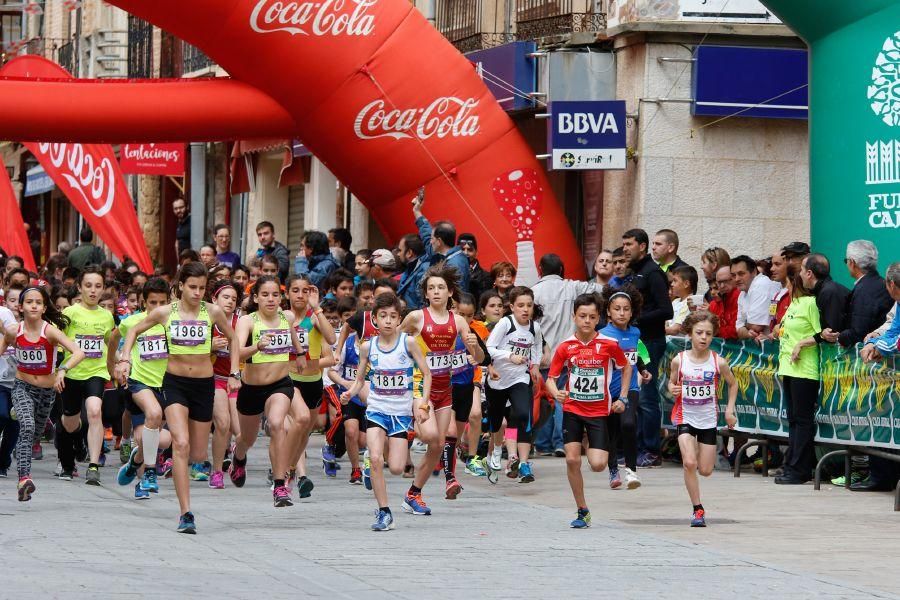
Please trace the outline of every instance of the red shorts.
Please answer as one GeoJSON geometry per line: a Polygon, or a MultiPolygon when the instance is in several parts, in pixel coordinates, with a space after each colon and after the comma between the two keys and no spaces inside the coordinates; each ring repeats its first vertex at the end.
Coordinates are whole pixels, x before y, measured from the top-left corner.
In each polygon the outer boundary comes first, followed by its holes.
{"type": "Polygon", "coordinates": [[[433,378],[431,383],[430,400],[436,412],[440,410],[451,408],[453,403],[452,392],[452,385],[448,377],[445,381],[443,378],[439,379],[433,378]]]}
{"type": "Polygon", "coordinates": [[[214,382],[215,390],[223,390],[228,394],[228,398],[233,399],[237,399],[237,392],[228,392],[227,381],[228,383],[228,377],[223,377],[215,374],[214,378],[214,382]]]}

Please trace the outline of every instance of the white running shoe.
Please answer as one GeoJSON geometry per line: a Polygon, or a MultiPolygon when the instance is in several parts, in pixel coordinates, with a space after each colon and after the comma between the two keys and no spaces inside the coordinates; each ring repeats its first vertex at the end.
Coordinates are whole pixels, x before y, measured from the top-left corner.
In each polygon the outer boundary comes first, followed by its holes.
{"type": "Polygon", "coordinates": [[[630,490],[639,488],[641,485],[641,481],[638,475],[633,471],[626,467],[622,470],[623,474],[623,481],[625,488],[630,490]]]}
{"type": "Polygon", "coordinates": [[[427,445],[417,438],[413,443],[410,449],[411,452],[420,454],[427,452],[427,445]]]}
{"type": "Polygon", "coordinates": [[[498,472],[502,470],[502,447],[498,448],[495,448],[488,460],[489,460],[489,465],[492,471],[496,471],[498,472]]]}

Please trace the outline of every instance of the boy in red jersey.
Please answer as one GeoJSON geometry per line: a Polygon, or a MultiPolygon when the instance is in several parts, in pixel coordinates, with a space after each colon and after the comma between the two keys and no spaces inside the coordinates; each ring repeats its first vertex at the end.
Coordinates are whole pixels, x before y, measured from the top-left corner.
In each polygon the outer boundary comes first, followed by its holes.
{"type": "Polygon", "coordinates": [[[563,430],[568,478],[578,509],[577,516],[570,524],[573,529],[590,527],[591,516],[586,504],[581,466],[582,443],[586,432],[588,439],[587,459],[592,471],[599,472],[606,469],[609,457],[607,419],[610,413],[623,413],[628,402],[627,389],[613,402],[610,397],[609,384],[613,369],[622,369],[622,381],[630,381],[632,367],[620,347],[614,340],[599,335],[596,330],[600,315],[600,299],[593,294],[582,294],[576,298],[574,305],[575,335],[562,342],[555,351],[546,384],[549,392],[559,401],[563,402],[563,430]],[[561,376],[564,368],[569,371],[567,390],[559,390],[555,381],[561,376]]]}

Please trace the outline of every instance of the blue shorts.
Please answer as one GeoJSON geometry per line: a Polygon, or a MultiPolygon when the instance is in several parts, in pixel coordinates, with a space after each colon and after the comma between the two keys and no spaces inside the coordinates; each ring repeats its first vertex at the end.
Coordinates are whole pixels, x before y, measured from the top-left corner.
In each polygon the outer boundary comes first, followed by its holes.
{"type": "Polygon", "coordinates": [[[131,415],[132,427],[137,427],[145,424],[146,418],[142,410],[133,399],[133,394],[146,390],[152,391],[157,401],[161,406],[161,388],[154,388],[128,377],[128,390],[132,395],[128,400],[126,407],[131,415]]]}
{"type": "Polygon", "coordinates": [[[390,438],[407,438],[407,433],[413,429],[413,416],[407,416],[386,415],[386,414],[374,411],[366,411],[367,428],[377,427],[385,431],[390,438]]]}

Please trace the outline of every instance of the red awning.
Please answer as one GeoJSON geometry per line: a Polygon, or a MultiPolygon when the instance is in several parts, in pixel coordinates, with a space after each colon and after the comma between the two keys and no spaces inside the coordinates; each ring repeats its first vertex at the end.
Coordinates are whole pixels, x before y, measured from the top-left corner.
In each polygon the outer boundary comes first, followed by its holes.
{"type": "Polygon", "coordinates": [[[281,150],[283,154],[283,160],[279,180],[279,188],[309,182],[309,177],[311,157],[307,156],[299,157],[293,157],[292,140],[241,140],[234,144],[231,155],[231,183],[230,194],[246,193],[251,191],[251,179],[254,183],[258,167],[259,154],[272,151],[281,150]]]}

